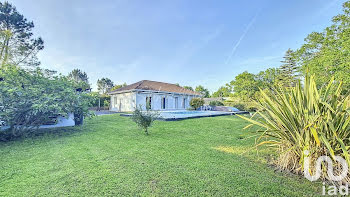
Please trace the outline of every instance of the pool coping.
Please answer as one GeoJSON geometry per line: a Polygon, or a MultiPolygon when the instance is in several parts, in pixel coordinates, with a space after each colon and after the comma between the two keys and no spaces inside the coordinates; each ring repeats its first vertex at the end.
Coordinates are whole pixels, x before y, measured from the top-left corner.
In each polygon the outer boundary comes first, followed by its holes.
{"type": "MultiPolygon", "coordinates": [[[[225,116],[229,115],[244,114],[250,114],[249,112],[245,111],[241,111],[237,112],[227,112],[219,114],[200,115],[187,117],[175,118],[156,118],[156,120],[165,121],[177,121],[189,119],[201,118],[206,117],[210,117],[225,116]]],[[[122,113],[124,114],[120,114],[120,116],[129,117],[133,116],[131,115],[133,114],[126,114],[122,113]]]]}

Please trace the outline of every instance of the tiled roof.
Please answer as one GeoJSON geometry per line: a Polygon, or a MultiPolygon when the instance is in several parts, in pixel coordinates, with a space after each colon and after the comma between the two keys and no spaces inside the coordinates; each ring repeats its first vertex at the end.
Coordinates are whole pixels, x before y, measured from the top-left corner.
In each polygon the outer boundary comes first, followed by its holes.
{"type": "Polygon", "coordinates": [[[147,90],[156,91],[171,92],[185,94],[200,95],[200,93],[190,90],[184,88],[175,84],[172,84],[160,82],[146,80],[142,80],[142,81],[137,82],[118,89],[108,93],[110,94],[127,91],[132,90],[147,90]]]}

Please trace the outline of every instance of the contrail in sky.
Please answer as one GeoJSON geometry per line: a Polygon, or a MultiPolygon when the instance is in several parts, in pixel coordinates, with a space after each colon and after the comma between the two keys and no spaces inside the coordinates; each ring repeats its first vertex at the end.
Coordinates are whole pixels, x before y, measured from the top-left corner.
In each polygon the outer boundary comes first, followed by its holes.
{"type": "Polygon", "coordinates": [[[228,64],[234,54],[236,50],[240,44],[241,42],[244,38],[255,21],[259,12],[257,12],[253,18],[249,23],[241,36],[237,42],[232,49],[231,53],[230,54],[225,63],[226,64],[228,64]]]}

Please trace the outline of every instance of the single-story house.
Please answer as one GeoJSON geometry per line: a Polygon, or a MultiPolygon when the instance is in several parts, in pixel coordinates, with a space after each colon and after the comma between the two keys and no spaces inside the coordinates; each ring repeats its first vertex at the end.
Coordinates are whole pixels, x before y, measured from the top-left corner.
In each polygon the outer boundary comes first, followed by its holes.
{"type": "Polygon", "coordinates": [[[141,106],[144,111],[147,105],[151,110],[183,110],[189,108],[190,106],[189,104],[192,98],[199,97],[203,96],[199,93],[191,90],[186,89],[175,84],[172,84],[147,80],[143,80],[136,83],[115,90],[108,93],[111,98],[111,102],[110,110],[113,111],[123,112],[132,111],[137,107],[135,106],[141,106]]]}

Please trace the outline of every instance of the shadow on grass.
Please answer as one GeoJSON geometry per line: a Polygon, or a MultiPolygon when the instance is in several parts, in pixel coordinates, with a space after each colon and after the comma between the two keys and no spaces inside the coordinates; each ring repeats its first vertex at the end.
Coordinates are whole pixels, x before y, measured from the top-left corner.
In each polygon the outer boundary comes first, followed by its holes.
{"type": "MultiPolygon", "coordinates": [[[[253,162],[271,169],[272,170],[278,175],[284,177],[286,177],[298,180],[308,184],[313,187],[321,185],[321,181],[318,181],[313,184],[313,183],[307,181],[303,175],[303,174],[296,173],[286,170],[282,169],[273,162],[277,157],[276,153],[273,153],[272,150],[267,147],[260,148],[260,150],[257,150],[255,146],[250,147],[248,146],[244,147],[236,146],[217,146],[215,147],[211,147],[212,149],[223,153],[237,156],[242,157],[246,160],[253,162]]],[[[318,195],[318,191],[314,191],[317,193],[318,195]]]]}
{"type": "MultiPolygon", "coordinates": [[[[24,140],[29,139],[34,140],[39,139],[43,137],[48,137],[53,139],[63,137],[67,137],[73,135],[85,133],[81,131],[83,131],[88,132],[92,130],[88,129],[90,127],[96,124],[100,124],[104,121],[100,121],[102,116],[94,116],[89,118],[84,119],[84,125],[76,126],[61,127],[53,128],[48,128],[38,129],[28,130],[22,133],[17,133],[15,136],[11,130],[8,130],[0,131],[0,143],[12,142],[24,140]]],[[[111,115],[107,115],[109,116],[113,116],[113,114],[111,115]]]]}
{"type": "Polygon", "coordinates": [[[70,126],[72,127],[68,127],[52,128],[38,129],[27,131],[22,133],[18,133],[14,134],[13,131],[9,130],[1,131],[0,134],[0,142],[2,143],[6,143],[28,139],[32,139],[33,140],[38,139],[44,137],[58,138],[62,137],[66,137],[76,133],[78,133],[84,130],[84,126],[70,126]]]}

